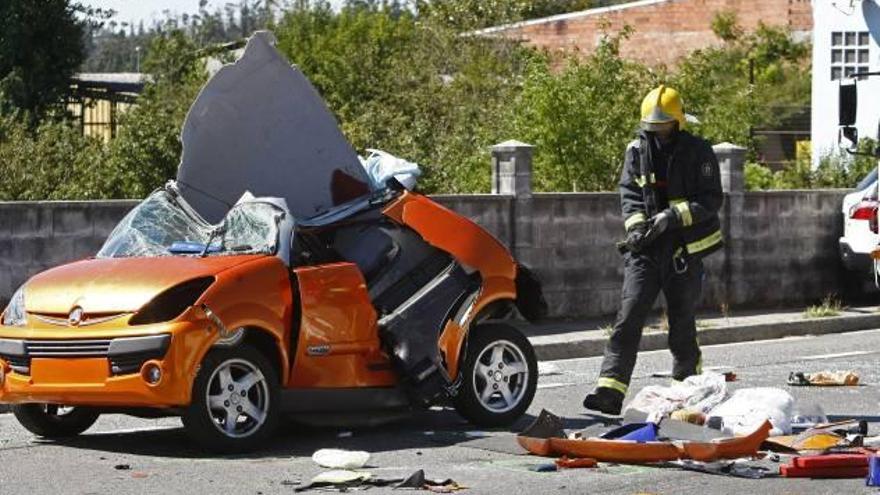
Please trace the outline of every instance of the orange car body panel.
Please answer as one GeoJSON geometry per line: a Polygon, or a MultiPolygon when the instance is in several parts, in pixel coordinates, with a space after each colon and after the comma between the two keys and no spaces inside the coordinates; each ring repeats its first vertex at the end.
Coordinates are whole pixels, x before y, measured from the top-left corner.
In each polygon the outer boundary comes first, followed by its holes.
{"type": "Polygon", "coordinates": [[[391,372],[389,359],[381,349],[377,326],[377,316],[368,294],[365,281],[357,266],[351,263],[337,263],[294,269],[298,281],[301,304],[301,322],[293,368],[288,386],[296,388],[337,388],[394,386],[398,378],[391,372]]]}
{"type": "Polygon", "coordinates": [[[202,258],[191,256],[174,256],[88,259],[63,265],[38,274],[28,281],[25,294],[29,311],[44,314],[67,316],[74,306],[81,306],[87,315],[98,315],[136,311],[160,292],[182,281],[208,276],[253,259],[253,255],[238,256],[213,256],[202,258]]]}
{"type": "MultiPolygon", "coordinates": [[[[199,309],[192,306],[172,321],[148,325],[128,325],[132,313],[124,313],[113,319],[82,327],[57,326],[29,315],[26,327],[0,327],[0,338],[57,340],[64,339],[99,339],[167,334],[172,336],[167,354],[159,362],[164,375],[157,385],[148,385],[139,374],[111,376],[108,358],[31,358],[31,375],[8,373],[0,389],[0,401],[7,403],[43,402],[99,406],[164,407],[184,406],[190,403],[192,384],[199,364],[220,335],[214,325],[199,309]]],[[[200,297],[199,302],[207,304],[228,328],[246,327],[269,333],[277,342],[285,381],[289,362],[287,346],[280,345],[290,334],[291,291],[286,267],[278,258],[258,255],[245,256],[211,257],[202,259],[175,257],[129,259],[132,287],[149,286],[150,275],[135,261],[148,261],[143,265],[156,271],[153,297],[166,288],[199,276],[214,275],[217,281],[200,297]],[[205,261],[206,270],[193,269],[194,261],[205,261]],[[167,261],[169,269],[162,268],[155,260],[167,261]]],[[[53,313],[62,309],[57,300],[73,301],[54,289],[49,273],[60,273],[62,282],[76,285],[73,275],[66,270],[51,270],[41,275],[41,283],[28,291],[40,305],[27,302],[29,308],[34,307],[41,313],[53,313]],[[39,295],[45,286],[52,297],[39,295]]],[[[117,275],[119,282],[120,301],[132,298],[123,272],[117,275]]],[[[73,263],[76,270],[87,270],[81,277],[88,280],[88,262],[73,263]]],[[[108,308],[108,312],[119,313],[118,309],[109,310],[109,306],[90,305],[89,308],[108,308]]],[[[108,285],[98,287],[109,293],[113,289],[108,285]]],[[[92,260],[99,266],[106,260],[92,260]]],[[[8,372],[10,366],[1,362],[8,372]]]]}
{"type": "Polygon", "coordinates": [[[444,329],[438,343],[441,351],[446,358],[447,370],[451,377],[456,378],[460,366],[461,350],[471,322],[482,310],[492,303],[501,300],[516,300],[516,262],[506,248],[489,233],[470,220],[419,194],[406,192],[384,210],[385,215],[415,230],[430,244],[448,253],[461,263],[480,272],[482,283],[480,292],[464,320],[459,322],[450,321],[444,329]]]}

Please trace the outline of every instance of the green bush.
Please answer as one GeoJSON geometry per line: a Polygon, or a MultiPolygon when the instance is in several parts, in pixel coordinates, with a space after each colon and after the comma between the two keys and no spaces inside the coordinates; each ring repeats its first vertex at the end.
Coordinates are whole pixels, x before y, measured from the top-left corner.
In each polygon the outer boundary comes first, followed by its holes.
{"type": "MultiPolygon", "coordinates": [[[[813,170],[809,156],[787,164],[781,169],[773,172],[768,168],[759,164],[750,163],[745,166],[745,186],[747,190],[790,189],[831,188],[854,188],[877,164],[877,159],[871,156],[861,155],[855,156],[838,153],[831,153],[820,158],[818,166],[813,170]]],[[[860,141],[859,152],[870,154],[875,152],[877,144],[874,140],[868,138],[860,141]]]]}
{"type": "Polygon", "coordinates": [[[536,146],[534,186],[540,191],[590,191],[615,189],[620,172],[627,143],[634,138],[639,119],[639,107],[644,94],[654,83],[652,76],[643,66],[623,60],[619,55],[619,44],[627,32],[604,37],[594,54],[582,59],[571,56],[561,70],[555,70],[547,59],[537,60],[531,64],[524,78],[522,91],[508,118],[514,125],[512,136],[536,146]]]}

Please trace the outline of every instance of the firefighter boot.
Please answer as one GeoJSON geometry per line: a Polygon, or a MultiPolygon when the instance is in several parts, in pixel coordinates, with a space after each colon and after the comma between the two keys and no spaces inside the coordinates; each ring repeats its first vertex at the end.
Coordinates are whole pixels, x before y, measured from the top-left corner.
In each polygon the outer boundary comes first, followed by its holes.
{"type": "Polygon", "coordinates": [[[609,415],[619,415],[621,411],[624,398],[624,394],[611,388],[603,387],[597,387],[593,392],[589,394],[584,398],[583,405],[586,409],[597,411],[609,415]]]}

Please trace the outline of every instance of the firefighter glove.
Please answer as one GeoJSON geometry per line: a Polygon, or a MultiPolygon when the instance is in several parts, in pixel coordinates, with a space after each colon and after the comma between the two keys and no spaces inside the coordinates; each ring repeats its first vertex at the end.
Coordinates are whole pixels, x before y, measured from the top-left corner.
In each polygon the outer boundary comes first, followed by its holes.
{"type": "Polygon", "coordinates": [[[637,253],[641,251],[647,244],[646,241],[648,230],[648,223],[643,222],[631,228],[627,233],[625,243],[630,252],[637,253]]]}

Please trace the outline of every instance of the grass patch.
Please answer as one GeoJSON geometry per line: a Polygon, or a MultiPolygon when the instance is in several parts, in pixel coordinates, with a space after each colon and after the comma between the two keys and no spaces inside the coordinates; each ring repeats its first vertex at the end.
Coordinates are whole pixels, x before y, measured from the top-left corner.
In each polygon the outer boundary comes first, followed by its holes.
{"type": "Polygon", "coordinates": [[[599,327],[599,331],[600,329],[606,337],[610,337],[614,330],[614,326],[610,324],[599,327]]]}
{"type": "Polygon", "coordinates": [[[804,313],[805,318],[821,318],[838,316],[843,309],[842,302],[833,295],[827,295],[820,304],[808,307],[804,313]]]}

